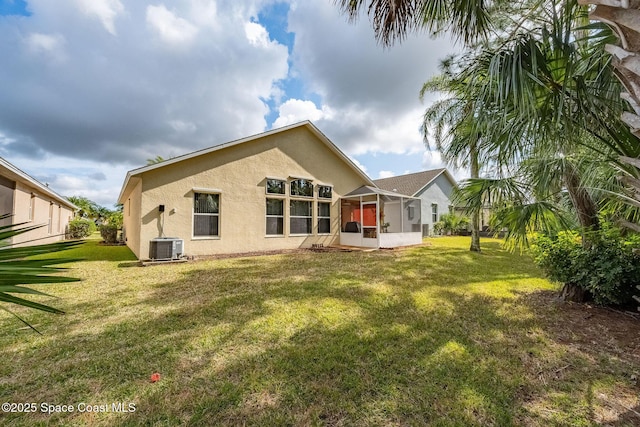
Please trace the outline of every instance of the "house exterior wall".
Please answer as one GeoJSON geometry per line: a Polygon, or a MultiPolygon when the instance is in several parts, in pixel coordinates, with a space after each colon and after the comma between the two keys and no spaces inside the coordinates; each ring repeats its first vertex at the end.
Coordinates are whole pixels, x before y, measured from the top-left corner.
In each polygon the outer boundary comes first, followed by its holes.
{"type": "Polygon", "coordinates": [[[140,249],[141,212],[142,181],[138,178],[134,178],[136,182],[131,192],[123,204],[123,228],[125,241],[127,245],[138,258],[145,258],[146,256],[141,256],[140,249]]]}
{"type": "Polygon", "coordinates": [[[69,222],[73,216],[73,212],[71,208],[60,203],[44,194],[40,193],[37,189],[20,182],[16,182],[15,189],[13,195],[13,214],[12,223],[19,223],[27,222],[31,225],[43,225],[39,228],[13,237],[12,242],[14,245],[27,244],[44,244],[64,240],[67,227],[69,222]],[[30,209],[33,209],[32,215],[30,218],[30,209]]]}
{"type": "MultiPolygon", "coordinates": [[[[16,183],[13,181],[4,177],[0,176],[0,215],[11,214],[13,213],[14,195],[16,183]]],[[[0,225],[4,226],[11,224],[13,218],[7,218],[0,221],[0,225]]]]}
{"type": "Polygon", "coordinates": [[[149,240],[159,237],[176,237],[184,240],[184,253],[190,255],[204,255],[226,253],[236,253],[309,247],[313,244],[336,244],[339,234],[339,212],[341,196],[367,183],[357,172],[306,128],[302,126],[187,159],[141,173],[141,191],[123,195],[134,205],[139,197],[140,213],[131,212],[131,218],[127,223],[127,244],[140,259],[149,258],[149,240]],[[219,237],[193,237],[194,192],[212,192],[220,195],[219,237]],[[289,203],[291,199],[312,200],[312,235],[290,235],[289,203]],[[266,197],[284,199],[284,236],[266,236],[266,197]],[[331,233],[319,235],[317,227],[318,201],[317,184],[332,186],[331,212],[331,233]],[[311,179],[314,185],[314,198],[290,197],[290,183],[293,178],[311,179]],[[282,196],[266,195],[266,178],[278,178],[287,181],[286,194],[282,196]],[[135,233],[134,218],[140,218],[140,232],[135,233]],[[159,212],[158,205],[165,205],[164,213],[159,212]]]}
{"type": "Polygon", "coordinates": [[[438,206],[438,221],[441,214],[449,213],[449,206],[452,206],[451,198],[454,187],[444,173],[436,178],[425,188],[414,196],[421,198],[421,210],[423,230],[425,229],[425,224],[428,228],[428,235],[433,235],[433,228],[434,222],[432,218],[432,205],[435,204],[438,206]]]}

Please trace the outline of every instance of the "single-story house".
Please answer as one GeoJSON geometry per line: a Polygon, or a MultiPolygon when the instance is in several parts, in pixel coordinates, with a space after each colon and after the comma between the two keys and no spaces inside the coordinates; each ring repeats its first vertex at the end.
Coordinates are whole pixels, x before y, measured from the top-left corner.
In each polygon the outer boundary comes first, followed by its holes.
{"type": "Polygon", "coordinates": [[[12,238],[11,244],[24,246],[49,243],[64,240],[68,224],[71,220],[77,207],[65,198],[16,167],[4,159],[0,157],[0,214],[11,214],[11,217],[0,221],[0,225],[24,223],[43,226],[12,238]]]}
{"type": "Polygon", "coordinates": [[[440,220],[440,215],[453,212],[453,204],[451,200],[453,190],[457,187],[456,181],[451,174],[446,168],[436,169],[387,178],[373,180],[376,186],[387,191],[410,195],[421,200],[422,226],[422,235],[427,236],[432,235],[434,230],[433,225],[440,220]]]}
{"type": "Polygon", "coordinates": [[[157,259],[175,256],[173,249],[188,255],[206,255],[301,248],[317,246],[345,245],[371,247],[403,246],[421,243],[420,204],[415,197],[383,191],[311,122],[306,121],[191,153],[127,172],[118,200],[123,206],[125,242],[139,259],[157,259]],[[167,241],[174,242],[169,255],[157,249],[167,241]]]}

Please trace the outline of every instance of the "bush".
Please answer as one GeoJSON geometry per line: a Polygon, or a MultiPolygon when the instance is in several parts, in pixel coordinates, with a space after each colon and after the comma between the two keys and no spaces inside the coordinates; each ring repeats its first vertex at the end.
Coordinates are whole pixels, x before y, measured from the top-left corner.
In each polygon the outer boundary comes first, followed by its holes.
{"type": "Polygon", "coordinates": [[[638,248],[637,237],[625,238],[621,236],[619,230],[609,227],[600,231],[587,234],[591,243],[590,247],[583,247],[580,236],[574,232],[560,232],[556,238],[550,238],[546,236],[536,236],[533,241],[532,250],[535,262],[544,269],[550,279],[565,284],[576,285],[590,293],[596,303],[604,305],[625,305],[633,302],[632,297],[635,293],[639,293],[635,286],[640,285],[640,256],[634,252],[634,248],[638,248]]]}
{"type": "Polygon", "coordinates": [[[105,224],[100,226],[100,233],[105,242],[106,243],[113,244],[117,242],[118,226],[110,224],[105,224]]]}
{"type": "Polygon", "coordinates": [[[68,231],[69,238],[74,239],[79,239],[87,237],[96,231],[96,226],[94,222],[90,220],[86,219],[79,219],[77,218],[69,222],[68,231]]]}
{"type": "Polygon", "coordinates": [[[470,222],[469,218],[462,216],[454,214],[444,214],[440,216],[440,220],[434,224],[434,234],[444,234],[459,235],[467,230],[470,222]]]}

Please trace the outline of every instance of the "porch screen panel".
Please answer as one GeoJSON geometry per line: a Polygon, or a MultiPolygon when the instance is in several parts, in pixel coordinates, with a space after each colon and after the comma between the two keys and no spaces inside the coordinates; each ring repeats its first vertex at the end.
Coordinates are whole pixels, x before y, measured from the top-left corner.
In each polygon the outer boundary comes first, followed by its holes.
{"type": "Polygon", "coordinates": [[[363,230],[362,228],[364,238],[377,238],[377,206],[374,204],[363,204],[362,206],[363,226],[363,230]]]}
{"type": "Polygon", "coordinates": [[[345,232],[360,233],[360,224],[361,220],[360,211],[360,205],[358,201],[341,200],[341,231],[345,232]]]}
{"type": "Polygon", "coordinates": [[[377,209],[376,205],[372,204],[363,205],[363,227],[377,227],[377,209]]]}

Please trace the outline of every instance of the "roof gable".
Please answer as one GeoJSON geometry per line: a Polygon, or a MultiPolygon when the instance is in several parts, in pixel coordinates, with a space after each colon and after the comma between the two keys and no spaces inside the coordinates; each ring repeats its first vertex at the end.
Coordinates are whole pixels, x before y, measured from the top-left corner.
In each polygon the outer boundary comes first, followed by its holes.
{"type": "Polygon", "coordinates": [[[206,155],[217,151],[260,139],[269,136],[288,131],[295,128],[305,127],[313,134],[343,161],[349,167],[359,175],[367,184],[374,185],[373,181],[310,121],[305,121],[283,127],[240,139],[217,145],[180,156],[155,164],[146,166],[129,171],[127,174],[118,199],[119,203],[123,203],[132,178],[142,175],[143,173],[158,169],[197,157],[206,155]]]}
{"type": "Polygon", "coordinates": [[[4,159],[0,157],[0,174],[12,180],[20,182],[36,189],[59,203],[67,206],[72,209],[76,210],[79,208],[64,197],[54,191],[46,185],[43,184],[23,171],[4,159]]]}
{"type": "Polygon", "coordinates": [[[457,186],[456,182],[446,168],[439,168],[441,169],[436,169],[403,175],[393,177],[374,180],[374,182],[378,187],[388,191],[392,191],[403,194],[414,196],[435,180],[439,176],[444,173],[454,186],[457,186]]]}

